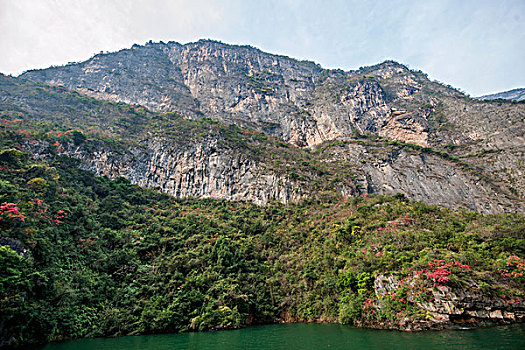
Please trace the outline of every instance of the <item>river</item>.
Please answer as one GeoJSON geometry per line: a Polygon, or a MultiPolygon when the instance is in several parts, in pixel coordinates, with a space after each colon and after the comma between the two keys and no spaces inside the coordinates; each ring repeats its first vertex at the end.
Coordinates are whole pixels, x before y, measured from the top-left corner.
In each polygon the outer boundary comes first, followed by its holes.
{"type": "Polygon", "coordinates": [[[277,324],[252,327],[238,330],[210,332],[135,336],[108,338],[81,339],[49,344],[42,347],[31,348],[41,350],[111,350],[120,349],[133,350],[196,349],[203,350],[266,349],[271,350],[288,349],[521,349],[525,349],[525,324],[474,329],[464,329],[411,333],[391,331],[359,329],[348,326],[329,324],[277,324]]]}

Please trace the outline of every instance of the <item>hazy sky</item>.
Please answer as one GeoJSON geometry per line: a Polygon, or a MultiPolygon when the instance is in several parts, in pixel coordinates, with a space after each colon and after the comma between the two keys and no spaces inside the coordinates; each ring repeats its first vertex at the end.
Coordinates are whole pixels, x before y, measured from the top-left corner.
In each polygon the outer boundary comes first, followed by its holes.
{"type": "Polygon", "coordinates": [[[328,68],[354,69],[392,59],[424,71],[433,78],[459,88],[474,96],[525,86],[525,0],[418,0],[334,1],[324,0],[310,1],[288,0],[189,0],[0,0],[0,72],[16,75],[27,69],[40,68],[84,60],[101,51],[113,51],[149,41],[177,41],[182,43],[208,38],[236,44],[248,44],[269,52],[315,61],[328,68]]]}

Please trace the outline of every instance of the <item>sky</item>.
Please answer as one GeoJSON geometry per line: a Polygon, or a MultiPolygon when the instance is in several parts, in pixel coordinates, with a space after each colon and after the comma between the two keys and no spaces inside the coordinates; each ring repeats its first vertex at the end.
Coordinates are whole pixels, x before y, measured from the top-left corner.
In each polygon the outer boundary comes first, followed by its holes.
{"type": "Polygon", "coordinates": [[[102,51],[114,51],[150,41],[174,41],[185,43],[205,39],[213,39],[232,44],[245,44],[257,47],[264,51],[317,62],[326,68],[354,69],[392,59],[429,74],[430,78],[452,85],[473,96],[525,87],[525,0],[378,0],[372,1],[338,0],[207,0],[0,0],[0,73],[17,75],[28,69],[42,68],[85,60],[102,51]]]}

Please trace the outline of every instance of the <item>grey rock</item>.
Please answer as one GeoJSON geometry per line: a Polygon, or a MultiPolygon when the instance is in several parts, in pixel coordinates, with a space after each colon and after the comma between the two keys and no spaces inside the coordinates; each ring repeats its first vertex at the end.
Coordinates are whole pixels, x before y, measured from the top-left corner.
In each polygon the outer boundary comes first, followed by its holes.
{"type": "MultiPolygon", "coordinates": [[[[356,168],[359,183],[367,192],[407,194],[410,198],[455,208],[464,207],[482,212],[525,212],[525,105],[518,103],[497,103],[474,100],[448,86],[429,81],[424,73],[413,71],[402,65],[391,61],[353,71],[327,70],[314,63],[266,53],[252,47],[228,45],[214,41],[204,40],[183,45],[174,42],[139,45],[114,53],[97,55],[86,61],[65,66],[25,72],[21,77],[51,84],[64,86],[98,98],[140,104],[158,112],[178,111],[189,118],[211,117],[223,122],[256,129],[281,138],[295,146],[312,149],[333,140],[350,140],[361,134],[375,135],[415,145],[447,151],[457,161],[453,162],[435,155],[419,155],[405,151],[395,154],[392,147],[385,146],[382,156],[367,146],[343,152],[333,162],[348,162],[348,167],[356,168]]],[[[242,190],[215,186],[196,173],[196,182],[183,180],[195,178],[188,173],[189,162],[184,167],[176,159],[201,152],[197,150],[171,156],[149,149],[147,157],[154,164],[161,163],[165,166],[175,166],[186,175],[173,175],[172,171],[161,168],[147,168],[148,175],[139,175],[137,171],[119,169],[113,173],[135,174],[129,178],[138,183],[154,186],[176,195],[217,196],[255,201],[262,203],[274,197],[284,201],[299,196],[284,188],[278,189],[271,184],[284,182],[282,178],[259,177],[265,164],[255,165],[244,158],[239,166],[245,173],[223,177],[224,181],[243,181],[242,190]],[[191,183],[198,188],[177,189],[191,183]],[[255,181],[252,190],[247,190],[249,181],[255,181]],[[268,195],[261,188],[270,184],[268,195]]],[[[93,160],[88,167],[108,170],[109,166],[93,160]]],[[[226,154],[221,160],[228,164],[230,155],[226,154]]],[[[195,163],[201,173],[209,170],[195,163]]],[[[128,162],[126,168],[137,164],[128,162]]],[[[169,151],[169,140],[164,146],[169,151]]]]}
{"type": "MultiPolygon", "coordinates": [[[[408,301],[414,304],[419,308],[427,312],[426,325],[422,329],[432,328],[440,324],[463,323],[498,322],[512,322],[525,319],[525,304],[521,298],[519,302],[509,303],[497,296],[481,291],[477,281],[470,279],[464,286],[460,287],[439,286],[430,289],[432,292],[432,297],[430,301],[420,301],[414,293],[410,291],[408,295],[408,301]]],[[[394,293],[400,286],[397,277],[393,276],[377,275],[373,286],[380,305],[385,295],[394,293]]],[[[417,284],[420,277],[414,276],[407,284],[413,286],[417,284]]],[[[409,326],[403,325],[405,329],[409,326]]]]}

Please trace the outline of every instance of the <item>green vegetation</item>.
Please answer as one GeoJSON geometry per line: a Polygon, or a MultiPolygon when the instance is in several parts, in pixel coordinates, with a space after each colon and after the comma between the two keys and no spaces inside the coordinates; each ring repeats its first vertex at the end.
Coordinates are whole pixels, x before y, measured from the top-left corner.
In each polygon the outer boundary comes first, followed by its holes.
{"type": "MultiPolygon", "coordinates": [[[[334,154],[344,152],[354,143],[364,147],[378,159],[400,150],[438,156],[474,172],[462,159],[447,152],[456,146],[445,147],[446,151],[356,133],[353,140],[328,142],[315,150],[300,149],[261,132],[224,124],[205,117],[192,121],[176,113],[154,114],[139,106],[98,101],[64,89],[0,76],[0,88],[22,100],[0,100],[0,332],[0,345],[50,341],[68,338],[233,328],[277,321],[321,321],[351,323],[358,325],[399,324],[400,320],[425,320],[428,316],[416,303],[432,299],[432,292],[441,287],[459,288],[473,284],[488,297],[497,296],[509,303],[523,303],[525,264],[525,217],[516,214],[484,215],[463,210],[454,211],[407,200],[404,196],[360,196],[362,185],[356,181],[363,174],[346,163],[334,161],[334,154]],[[263,207],[245,203],[198,199],[178,200],[152,190],[143,189],[122,178],[112,181],[79,169],[79,162],[62,154],[78,148],[87,153],[102,149],[121,154],[143,147],[152,138],[167,140],[178,147],[214,140],[220,149],[249,157],[273,174],[282,175],[313,195],[298,205],[269,204],[263,207]],[[387,277],[396,279],[400,287],[394,292],[378,294],[373,284],[387,277]],[[340,187],[357,196],[349,200],[338,195],[340,187]]],[[[272,85],[276,77],[264,73],[251,80],[262,89],[272,85]]],[[[489,150],[464,156],[474,158],[495,151],[489,150]]]]}
{"type": "MultiPolygon", "coordinates": [[[[488,295],[504,295],[513,300],[522,298],[524,289],[525,219],[518,215],[482,215],[467,211],[454,211],[407,200],[404,196],[356,197],[350,201],[333,195],[323,201],[314,199],[295,205],[271,204],[264,206],[215,200],[176,200],[163,194],[133,185],[123,178],[112,181],[78,169],[76,160],[57,155],[56,146],[49,147],[46,162],[35,160],[23,149],[35,136],[49,137],[38,128],[16,132],[10,119],[1,129],[0,148],[0,341],[18,343],[43,342],[68,338],[232,328],[280,320],[314,321],[319,320],[361,324],[380,321],[394,322],[406,316],[414,319],[426,317],[406,296],[410,292],[406,287],[386,296],[380,310],[373,287],[375,279],[394,274],[401,281],[417,275],[426,276],[416,285],[424,301],[428,292],[440,285],[461,286],[474,278],[488,295]]],[[[50,139],[65,138],[76,144],[90,142],[83,132],[66,130],[50,139]]],[[[312,160],[305,157],[296,162],[306,167],[312,160]]],[[[201,124],[214,128],[214,122],[203,120],[201,124]]],[[[237,135],[238,130],[232,126],[230,134],[237,135]]],[[[266,146],[281,147],[272,141],[266,146]]]]}

